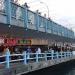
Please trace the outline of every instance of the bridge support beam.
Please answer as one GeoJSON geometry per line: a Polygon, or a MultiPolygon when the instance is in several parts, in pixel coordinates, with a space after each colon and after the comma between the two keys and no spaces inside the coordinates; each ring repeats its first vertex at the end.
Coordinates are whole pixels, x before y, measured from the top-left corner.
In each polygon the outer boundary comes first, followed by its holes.
{"type": "Polygon", "coordinates": [[[6,0],[6,7],[7,19],[7,24],[10,25],[11,25],[11,0],[6,0]]]}

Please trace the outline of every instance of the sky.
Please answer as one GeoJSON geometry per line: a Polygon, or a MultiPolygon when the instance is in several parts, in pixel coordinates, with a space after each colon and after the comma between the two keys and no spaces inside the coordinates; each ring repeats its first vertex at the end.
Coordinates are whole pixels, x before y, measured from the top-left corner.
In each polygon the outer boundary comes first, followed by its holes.
{"type": "Polygon", "coordinates": [[[27,2],[30,8],[29,9],[33,11],[40,10],[38,11],[42,13],[42,15],[46,14],[48,18],[48,14],[49,12],[49,16],[53,21],[66,27],[73,30],[75,33],[75,8],[74,10],[75,4],[75,0],[19,0],[19,3],[22,4],[26,2],[27,2]]]}

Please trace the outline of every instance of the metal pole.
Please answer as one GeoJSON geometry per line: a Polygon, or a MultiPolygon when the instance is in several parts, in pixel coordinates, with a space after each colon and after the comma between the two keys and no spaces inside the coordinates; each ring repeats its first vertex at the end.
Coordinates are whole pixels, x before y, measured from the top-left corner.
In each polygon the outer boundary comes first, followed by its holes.
{"type": "Polygon", "coordinates": [[[53,61],[54,57],[54,50],[52,50],[51,53],[51,58],[53,61]]]}
{"type": "Polygon", "coordinates": [[[56,53],[56,57],[58,60],[59,56],[59,53],[57,51],[56,53]]]}
{"type": "Polygon", "coordinates": [[[39,61],[38,52],[36,52],[36,62],[38,62],[39,61]]]}
{"type": "Polygon", "coordinates": [[[24,64],[27,64],[26,52],[25,50],[23,53],[24,64]]]}
{"type": "Polygon", "coordinates": [[[47,61],[47,53],[45,53],[45,61],[47,61]]]}
{"type": "Polygon", "coordinates": [[[5,53],[6,57],[5,56],[6,64],[6,68],[10,68],[10,51],[7,49],[5,53]]]}

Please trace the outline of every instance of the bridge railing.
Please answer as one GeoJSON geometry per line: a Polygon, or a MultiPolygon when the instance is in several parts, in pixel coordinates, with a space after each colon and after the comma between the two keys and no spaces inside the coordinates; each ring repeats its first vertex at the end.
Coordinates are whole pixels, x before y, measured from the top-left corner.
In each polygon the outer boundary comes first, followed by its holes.
{"type": "Polygon", "coordinates": [[[8,51],[4,53],[6,54],[1,56],[0,57],[0,64],[3,64],[7,67],[5,68],[10,68],[10,64],[12,63],[16,63],[21,62],[19,63],[27,64],[33,62],[37,63],[41,61],[46,61],[50,60],[59,59],[70,57],[74,56],[73,55],[72,52],[66,51],[68,52],[52,52],[52,51],[48,53],[26,53],[26,51],[21,54],[10,54],[10,52],[8,51]]]}
{"type": "Polygon", "coordinates": [[[7,25],[8,27],[12,26],[16,26],[25,28],[26,30],[29,29],[38,30],[38,31],[50,33],[55,34],[62,36],[70,38],[74,38],[74,32],[70,31],[72,30],[67,29],[66,28],[57,24],[47,18],[46,18],[41,15],[40,16],[38,12],[33,12],[25,7],[26,6],[22,6],[13,2],[11,1],[13,0],[0,0],[0,23],[8,24],[7,25]],[[60,30],[63,30],[63,35],[62,35],[62,31],[60,30]],[[68,33],[68,36],[65,35],[68,33]],[[66,29],[66,33],[65,30],[65,28],[66,29]]]}

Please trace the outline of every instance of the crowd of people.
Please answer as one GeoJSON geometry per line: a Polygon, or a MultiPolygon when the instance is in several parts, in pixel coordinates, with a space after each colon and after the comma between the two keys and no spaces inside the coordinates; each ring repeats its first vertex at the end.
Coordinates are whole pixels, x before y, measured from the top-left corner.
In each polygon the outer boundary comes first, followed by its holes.
{"type": "Polygon", "coordinates": [[[6,47],[1,46],[0,49],[0,55],[1,55],[5,53],[8,48],[11,54],[22,54],[25,50],[27,54],[28,53],[37,53],[35,52],[39,53],[50,52],[52,50],[56,51],[54,52],[59,51],[57,52],[64,51],[68,51],[66,50],[72,51],[73,50],[72,47],[67,45],[63,47],[55,45],[50,46],[48,47],[47,45],[44,49],[44,45],[43,47],[41,46],[42,47],[38,46],[32,48],[32,46],[26,46],[22,48],[16,47],[17,46],[13,47],[9,46],[10,47],[6,46],[6,47]]]}
{"type": "MultiPolygon", "coordinates": [[[[33,57],[33,56],[30,55],[30,53],[38,53],[40,55],[41,53],[48,53],[53,51],[53,52],[60,52],[60,51],[72,51],[73,49],[70,46],[65,46],[65,47],[57,46],[57,45],[50,46],[45,49],[45,48],[43,48],[39,46],[38,47],[37,46],[32,48],[32,46],[27,46],[23,48],[19,48],[19,47],[13,47],[13,48],[11,46],[8,47],[7,45],[6,47],[2,47],[0,48],[0,57],[1,55],[5,55],[6,52],[9,52],[10,54],[22,54],[25,51],[27,53],[27,58],[30,58],[30,56],[33,57]],[[1,49],[1,48],[3,48],[1,49]]],[[[21,56],[15,56],[16,57],[12,56],[12,58],[11,59],[18,59],[18,58],[23,58],[21,56]]],[[[3,61],[6,60],[4,58],[0,59],[0,61],[3,61]]],[[[35,56],[34,56],[35,57],[35,56]]]]}

